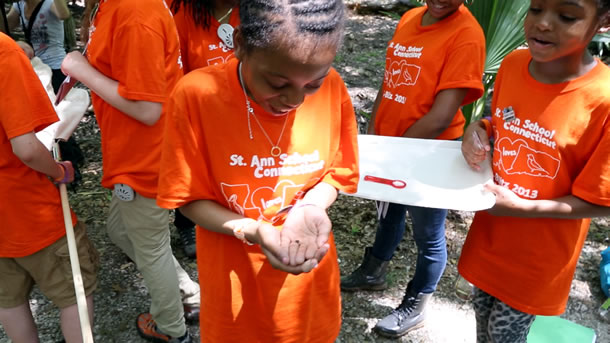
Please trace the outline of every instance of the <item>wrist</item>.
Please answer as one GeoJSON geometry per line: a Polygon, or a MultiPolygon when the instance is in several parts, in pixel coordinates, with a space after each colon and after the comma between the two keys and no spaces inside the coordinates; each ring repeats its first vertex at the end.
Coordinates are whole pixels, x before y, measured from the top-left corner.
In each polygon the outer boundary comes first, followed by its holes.
{"type": "Polygon", "coordinates": [[[244,243],[248,245],[252,245],[258,243],[258,229],[260,226],[261,220],[257,221],[253,219],[248,218],[244,218],[244,219],[237,221],[233,228],[233,235],[244,243]]]}
{"type": "Polygon", "coordinates": [[[50,175],[55,183],[61,183],[61,181],[65,178],[66,174],[66,167],[62,164],[58,162],[56,162],[56,166],[58,170],[57,176],[50,175]]]}
{"type": "Polygon", "coordinates": [[[70,161],[59,161],[61,162],[56,162],[56,166],[57,164],[61,171],[61,173],[59,177],[53,178],[54,183],[59,184],[66,184],[72,182],[74,178],[74,171],[70,161]]]}
{"type": "Polygon", "coordinates": [[[311,206],[317,207],[323,209],[322,207],[317,204],[313,202],[309,202],[301,200],[299,200],[293,207],[292,209],[294,210],[300,208],[311,206]]]}

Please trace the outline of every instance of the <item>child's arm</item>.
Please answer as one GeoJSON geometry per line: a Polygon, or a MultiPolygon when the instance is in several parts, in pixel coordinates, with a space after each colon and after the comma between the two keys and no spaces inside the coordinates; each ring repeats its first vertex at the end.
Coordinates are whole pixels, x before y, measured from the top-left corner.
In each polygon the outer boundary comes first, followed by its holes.
{"type": "Polygon", "coordinates": [[[600,206],[583,200],[573,195],[564,196],[556,199],[540,200],[530,200],[521,198],[507,188],[494,184],[488,184],[484,187],[496,195],[496,203],[488,212],[493,215],[500,216],[526,217],[535,218],[557,218],[572,219],[610,216],[610,207],[600,206]]]}
{"type": "Polygon", "coordinates": [[[134,119],[146,125],[152,126],[157,123],[161,115],[162,107],[161,103],[145,101],[135,101],[124,98],[118,92],[119,82],[109,78],[91,66],[87,60],[80,52],[75,51],[68,54],[62,62],[61,68],[64,73],[79,80],[109,104],[134,119]]]}
{"type": "MultiPolygon", "coordinates": [[[[19,15],[17,10],[12,6],[7,14],[8,27],[9,31],[11,31],[16,27],[19,25],[19,15]]],[[[7,32],[5,24],[2,17],[0,15],[0,27],[3,31],[7,32]]]]}
{"type": "Polygon", "coordinates": [[[25,165],[39,172],[49,176],[54,180],[64,179],[65,174],[69,175],[65,182],[71,182],[73,179],[74,173],[70,166],[63,165],[63,167],[52,158],[49,152],[44,146],[36,137],[34,132],[30,132],[10,139],[13,152],[25,165]]]}
{"type": "Polygon", "coordinates": [[[468,89],[456,88],[458,89],[449,89],[441,90],[436,96],[430,111],[418,120],[405,131],[402,137],[432,139],[436,138],[448,128],[468,92],[468,89]]]}
{"type": "Polygon", "coordinates": [[[51,10],[55,15],[58,19],[63,20],[67,19],[70,17],[71,13],[67,5],[66,0],[54,0],[53,4],[51,6],[51,10]]]}

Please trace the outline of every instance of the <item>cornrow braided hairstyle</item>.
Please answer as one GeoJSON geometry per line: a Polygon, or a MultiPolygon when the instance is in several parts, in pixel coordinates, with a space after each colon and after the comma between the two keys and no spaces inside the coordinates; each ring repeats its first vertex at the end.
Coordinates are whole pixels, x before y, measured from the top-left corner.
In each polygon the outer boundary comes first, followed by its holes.
{"type": "Polygon", "coordinates": [[[196,25],[206,29],[210,28],[212,14],[213,12],[214,0],[175,0],[172,2],[171,9],[172,13],[176,15],[182,6],[184,6],[184,10],[190,12],[190,15],[193,19],[196,25]]]}
{"type": "Polygon", "coordinates": [[[342,41],[345,16],[345,7],[342,0],[249,0],[240,2],[240,28],[247,50],[254,48],[269,48],[279,44],[295,47],[301,47],[307,43],[317,46],[321,45],[338,47],[342,41]]]}

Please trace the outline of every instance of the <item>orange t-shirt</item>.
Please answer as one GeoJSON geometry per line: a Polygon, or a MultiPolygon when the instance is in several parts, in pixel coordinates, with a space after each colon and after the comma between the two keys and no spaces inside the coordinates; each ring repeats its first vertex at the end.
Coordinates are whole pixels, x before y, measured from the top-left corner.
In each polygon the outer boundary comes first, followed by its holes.
{"type": "MultiPolygon", "coordinates": [[[[208,29],[204,29],[201,25],[197,25],[190,14],[190,10],[183,4],[180,8],[178,12],[174,14],[174,20],[179,34],[183,65],[185,74],[193,70],[211,65],[224,63],[234,56],[234,51],[223,43],[218,36],[217,31],[220,25],[218,21],[212,16],[210,19],[210,25],[208,29]]],[[[229,17],[229,24],[235,28],[239,25],[239,12],[237,7],[234,8],[229,17]]]]}
{"type": "MultiPolygon", "coordinates": [[[[492,125],[495,137],[493,156],[493,170],[496,183],[503,185],[524,199],[552,199],[572,194],[588,202],[610,207],[610,98],[610,69],[599,60],[596,67],[585,75],[574,80],[559,84],[544,84],[534,80],[527,70],[531,57],[528,50],[518,50],[505,58],[496,80],[492,106],[493,112],[492,125]]],[[[567,219],[496,217],[484,212],[477,212],[463,248],[459,264],[460,273],[478,287],[512,307],[523,312],[539,315],[559,315],[564,311],[577,261],[586,237],[590,221],[586,219],[567,219]]]]}
{"type": "MultiPolygon", "coordinates": [[[[266,113],[259,105],[252,103],[255,114],[273,142],[282,136],[279,146],[283,152],[278,158],[271,155],[271,145],[253,117],[250,121],[252,136],[250,140],[245,99],[237,75],[238,60],[232,59],[227,63],[197,70],[188,74],[180,81],[167,104],[168,121],[162,156],[158,201],[160,207],[175,208],[199,199],[210,199],[235,212],[254,219],[262,218],[280,224],[282,219],[276,212],[295,201],[318,182],[325,182],[345,192],[356,192],[358,179],[357,127],[351,101],[344,84],[337,72],[332,70],[319,90],[306,98],[300,108],[284,117],[275,117],[266,113]]],[[[197,232],[198,269],[202,290],[200,323],[203,342],[333,342],[339,332],[341,315],[339,277],[336,250],[331,237],[331,250],[314,271],[296,276],[272,268],[258,245],[249,246],[232,236],[217,233],[199,228],[197,232]]]]}
{"type": "MultiPolygon", "coordinates": [[[[382,98],[376,114],[375,134],[387,136],[401,136],[418,120],[428,113],[434,103],[436,95],[443,90],[449,89],[466,88],[468,92],[461,105],[470,103],[479,98],[483,93],[482,79],[485,60],[485,37],[479,24],[463,4],[457,11],[446,18],[434,24],[426,26],[420,25],[427,6],[416,8],[405,13],[398,24],[394,36],[387,45],[385,75],[381,93],[382,98]]],[[[465,122],[462,112],[458,110],[451,124],[437,139],[455,139],[462,136],[465,122]]]]}
{"type": "MultiPolygon", "coordinates": [[[[165,2],[158,0],[101,0],[98,12],[93,24],[87,55],[91,65],[106,76],[119,82],[118,92],[123,97],[130,100],[163,103],[177,82],[183,76],[178,37],[171,13],[165,2]]],[[[101,130],[103,165],[102,186],[112,189],[114,184],[123,183],[130,185],[137,193],[149,198],[155,198],[157,191],[158,173],[164,124],[163,115],[155,125],[148,126],[132,118],[115,108],[93,93],[92,100],[97,120],[101,130]]]]}
{"type": "MultiPolygon", "coordinates": [[[[26,56],[18,45],[6,35],[0,32],[0,195],[0,257],[21,257],[30,255],[50,245],[65,235],[65,230],[59,191],[47,176],[28,167],[13,153],[10,139],[35,131],[41,130],[59,119],[46,93],[26,56]]],[[[76,225],[76,218],[73,214],[73,221],[76,225]]]]}

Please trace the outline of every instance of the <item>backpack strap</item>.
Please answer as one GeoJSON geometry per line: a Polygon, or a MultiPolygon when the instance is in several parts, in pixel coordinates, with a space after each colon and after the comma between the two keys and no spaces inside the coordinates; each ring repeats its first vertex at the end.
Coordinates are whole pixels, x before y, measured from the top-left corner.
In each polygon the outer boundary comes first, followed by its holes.
{"type": "Polygon", "coordinates": [[[12,37],[10,33],[8,21],[5,9],[4,2],[1,4],[0,5],[0,10],[6,33],[5,31],[4,33],[7,34],[11,39],[12,37]]]}
{"type": "MultiPolygon", "coordinates": [[[[16,4],[18,12],[19,12],[19,18],[22,28],[23,32],[25,33],[27,30],[26,26],[25,26],[23,10],[22,11],[21,6],[19,2],[16,3],[16,4]]],[[[29,40],[27,43],[30,44],[29,40]]]]}

